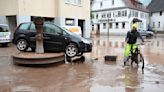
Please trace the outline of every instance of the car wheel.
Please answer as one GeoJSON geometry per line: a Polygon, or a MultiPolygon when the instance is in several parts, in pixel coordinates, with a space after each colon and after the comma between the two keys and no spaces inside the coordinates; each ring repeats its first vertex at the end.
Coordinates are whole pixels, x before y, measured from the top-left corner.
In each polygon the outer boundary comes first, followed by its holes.
{"type": "Polygon", "coordinates": [[[76,45],[74,44],[70,44],[66,47],[65,52],[68,57],[73,57],[77,55],[78,51],[78,49],[76,45]]]}
{"type": "Polygon", "coordinates": [[[28,47],[28,44],[26,40],[24,39],[19,39],[16,44],[18,50],[22,51],[26,51],[28,47]]]}

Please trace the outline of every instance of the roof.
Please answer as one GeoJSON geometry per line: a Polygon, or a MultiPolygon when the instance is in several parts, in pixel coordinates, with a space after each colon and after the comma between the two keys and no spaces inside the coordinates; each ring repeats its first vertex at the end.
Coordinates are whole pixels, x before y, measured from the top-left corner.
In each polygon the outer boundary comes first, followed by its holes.
{"type": "Polygon", "coordinates": [[[114,10],[125,9],[129,7],[117,7],[115,8],[109,8],[96,10],[92,10],[92,12],[96,12],[103,11],[107,11],[112,10],[113,11],[114,10]]]}
{"type": "Polygon", "coordinates": [[[152,0],[150,4],[148,5],[147,10],[148,8],[150,12],[155,12],[164,11],[164,0],[152,0]]]}
{"type": "Polygon", "coordinates": [[[112,10],[123,9],[128,8],[136,10],[145,12],[149,12],[148,8],[147,10],[146,8],[142,3],[137,0],[122,0],[125,4],[126,6],[125,7],[121,7],[109,8],[97,10],[92,10],[92,12],[104,11],[108,10],[112,10]]]}
{"type": "Polygon", "coordinates": [[[146,8],[142,3],[137,0],[123,0],[127,7],[133,9],[146,12],[149,12],[148,8],[147,10],[146,8]]]}

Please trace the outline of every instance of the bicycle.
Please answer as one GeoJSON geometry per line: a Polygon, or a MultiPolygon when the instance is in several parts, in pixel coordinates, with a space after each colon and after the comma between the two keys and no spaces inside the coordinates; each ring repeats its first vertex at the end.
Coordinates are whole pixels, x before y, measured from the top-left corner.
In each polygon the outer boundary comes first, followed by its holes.
{"type": "MultiPolygon", "coordinates": [[[[130,62],[131,60],[131,64],[132,66],[134,61],[137,65],[138,68],[139,65],[137,64],[142,63],[142,71],[144,68],[144,58],[141,52],[140,53],[140,49],[138,47],[139,45],[143,45],[141,42],[140,44],[136,44],[136,47],[134,52],[132,48],[134,46],[131,46],[130,54],[128,58],[127,57],[127,62],[130,62]]],[[[126,62],[124,62],[124,65],[126,65],[126,62]]]]}

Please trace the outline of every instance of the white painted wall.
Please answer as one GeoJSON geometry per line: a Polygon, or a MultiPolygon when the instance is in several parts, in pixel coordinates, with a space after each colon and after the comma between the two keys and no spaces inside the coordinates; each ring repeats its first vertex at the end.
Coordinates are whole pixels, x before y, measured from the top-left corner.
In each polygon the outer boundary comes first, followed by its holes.
{"type": "Polygon", "coordinates": [[[154,12],[150,18],[150,23],[153,28],[153,22],[155,22],[155,27],[153,29],[156,31],[164,31],[164,12],[163,10],[162,15],[161,17],[159,12],[155,13],[154,12]],[[158,22],[160,22],[160,27],[158,26],[158,22]]]}
{"type": "Polygon", "coordinates": [[[113,0],[95,0],[95,3],[93,3],[92,10],[98,10],[102,9],[111,8],[124,7],[125,5],[122,0],[114,0],[114,6],[112,3],[113,0]],[[102,8],[100,5],[101,1],[102,3],[102,8]]]}
{"type": "MultiPolygon", "coordinates": [[[[90,38],[91,30],[91,25],[90,20],[87,20],[83,19],[85,20],[84,23],[85,21],[84,26],[83,32],[84,30],[83,34],[84,32],[84,37],[86,38],[90,38]]],[[[60,26],[65,26],[65,21],[66,17],[56,17],[55,19],[55,23],[60,26]]],[[[73,26],[78,26],[78,18],[73,18],[75,22],[75,25],[73,26]]]]}
{"type": "Polygon", "coordinates": [[[112,4],[112,0],[95,0],[98,1],[94,3],[92,9],[92,13],[94,17],[92,20],[93,25],[94,23],[94,29],[95,27],[94,31],[98,30],[97,29],[97,24],[100,24],[100,33],[106,33],[108,32],[108,21],[106,20],[111,19],[116,20],[114,21],[110,21],[110,23],[113,23],[113,28],[109,30],[110,33],[123,34],[127,33],[127,31],[131,30],[132,20],[133,18],[137,18],[143,21],[141,22],[143,23],[138,23],[139,27],[139,29],[144,30],[148,29],[147,28],[147,26],[149,22],[148,19],[149,21],[149,16],[148,16],[149,14],[145,12],[140,11],[128,8],[125,8],[126,7],[124,3],[123,4],[122,0],[114,0],[115,2],[113,7],[112,4]],[[113,16],[116,14],[118,14],[118,11],[127,11],[127,16],[123,16],[119,17],[113,16]],[[111,16],[110,18],[104,17],[106,18],[102,18],[102,14],[104,13],[106,14],[108,13],[111,12],[111,16]],[[132,12],[138,12],[138,17],[135,17],[132,12]],[[103,23],[107,23],[107,26],[104,30],[103,26],[103,23]],[[125,27],[126,28],[122,29],[122,23],[125,22],[125,27]],[[103,2],[103,7],[100,7],[100,3],[103,2]],[[116,30],[116,21],[118,23],[118,27],[116,30]],[[98,20],[96,17],[97,13],[98,15],[98,20]],[[124,7],[124,8],[118,9],[120,7],[124,7]],[[106,21],[101,21],[104,20],[106,21]],[[116,3],[116,7],[115,5],[116,3]],[[106,5],[107,4],[109,5],[106,5]],[[114,8],[116,9],[113,9],[114,8]]]}
{"type": "Polygon", "coordinates": [[[1,16],[12,15],[16,15],[18,11],[17,12],[18,8],[18,0],[0,0],[0,14],[1,16]]]}
{"type": "Polygon", "coordinates": [[[58,3],[59,3],[58,8],[58,12],[57,19],[55,19],[59,24],[60,25],[65,25],[65,18],[70,18],[75,20],[75,26],[79,25],[78,24],[78,19],[83,20],[85,20],[84,28],[83,32],[84,30],[84,37],[85,37],[89,38],[90,36],[91,31],[90,16],[90,0],[81,0],[81,4],[74,4],[70,2],[66,2],[66,0],[59,0],[58,3]]]}

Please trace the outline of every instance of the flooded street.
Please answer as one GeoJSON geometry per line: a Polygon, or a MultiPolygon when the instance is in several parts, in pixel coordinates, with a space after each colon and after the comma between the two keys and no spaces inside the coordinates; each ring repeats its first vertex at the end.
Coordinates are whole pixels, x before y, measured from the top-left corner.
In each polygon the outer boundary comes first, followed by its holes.
{"type": "Polygon", "coordinates": [[[66,64],[55,64],[43,66],[18,66],[13,64],[11,56],[15,53],[18,52],[15,46],[12,45],[6,48],[0,47],[0,92],[155,92],[163,92],[164,88],[164,38],[158,38],[146,39],[145,45],[140,47],[145,60],[145,68],[143,73],[140,65],[138,69],[135,65],[134,67],[129,66],[123,67],[123,62],[122,62],[124,51],[124,37],[120,36],[110,36],[109,38],[106,36],[99,37],[92,37],[93,43],[93,49],[92,53],[88,53],[84,54],[85,58],[85,62],[77,62],[66,64]],[[117,56],[117,62],[105,62],[104,57],[106,55],[112,55],[117,56]]]}

